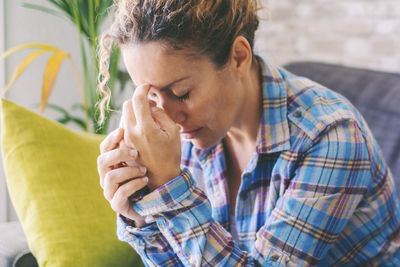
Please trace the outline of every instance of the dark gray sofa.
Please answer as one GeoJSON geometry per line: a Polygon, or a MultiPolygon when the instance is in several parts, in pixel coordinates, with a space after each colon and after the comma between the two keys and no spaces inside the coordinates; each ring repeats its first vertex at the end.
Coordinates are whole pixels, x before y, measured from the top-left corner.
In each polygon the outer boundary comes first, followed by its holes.
{"type": "MultiPolygon", "coordinates": [[[[391,73],[372,71],[335,65],[311,62],[300,62],[290,64],[285,66],[286,69],[298,75],[305,76],[345,96],[358,108],[365,118],[382,149],[385,158],[392,171],[397,188],[400,189],[400,75],[391,73]]],[[[7,223],[5,224],[0,224],[0,266],[9,267],[9,266],[28,267],[38,266],[35,259],[29,251],[21,227],[16,223],[7,223]]],[[[396,191],[400,199],[400,190],[396,191]]]]}

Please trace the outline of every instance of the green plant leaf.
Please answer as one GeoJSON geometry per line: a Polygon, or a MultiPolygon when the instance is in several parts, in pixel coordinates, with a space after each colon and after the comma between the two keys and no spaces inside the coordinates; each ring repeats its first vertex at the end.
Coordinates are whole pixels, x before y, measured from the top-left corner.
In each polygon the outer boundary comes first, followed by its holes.
{"type": "Polygon", "coordinates": [[[132,82],[131,81],[131,80],[128,72],[123,70],[118,70],[118,75],[117,75],[119,83],[120,83],[120,93],[124,92],[125,89],[127,84],[132,82]]]}
{"type": "Polygon", "coordinates": [[[53,104],[49,104],[51,103],[47,104],[47,107],[51,109],[55,110],[61,113],[66,117],[70,117],[69,112],[64,108],[60,106],[53,104]]]}
{"type": "MultiPolygon", "coordinates": [[[[80,118],[74,118],[69,115],[59,119],[65,123],[70,122],[81,125],[87,132],[89,126],[93,125],[95,133],[106,133],[109,124],[110,114],[106,113],[106,119],[103,127],[100,130],[95,127],[99,114],[96,109],[95,105],[99,97],[96,91],[96,84],[98,72],[98,63],[97,52],[99,31],[102,24],[108,16],[110,8],[113,4],[114,0],[47,0],[39,2],[32,0],[23,0],[27,3],[23,5],[28,8],[53,15],[57,15],[72,22],[78,30],[79,33],[81,56],[83,68],[83,82],[81,81],[78,69],[73,63],[70,56],[66,56],[71,63],[75,75],[82,92],[83,101],[83,105],[77,105],[75,109],[83,110],[86,116],[86,120],[85,124],[80,118]],[[50,5],[40,5],[45,1],[50,5]]],[[[44,73],[43,85],[42,92],[41,109],[43,109],[47,102],[58,73],[59,68],[63,61],[61,54],[58,59],[49,60],[44,73]],[[50,64],[51,60],[54,63],[50,64]]],[[[120,73],[118,66],[119,57],[116,54],[112,60],[113,67],[110,71],[111,78],[109,82],[110,89],[114,92],[114,88],[118,85],[121,92],[124,89],[130,79],[126,78],[126,73],[120,73]],[[119,76],[123,79],[119,82],[119,76]]],[[[16,51],[7,51],[10,53],[2,57],[3,58],[16,51]]],[[[54,53],[54,57],[59,50],[52,50],[54,53]]],[[[113,108],[113,103],[111,102],[109,107],[113,108]]]]}
{"type": "Polygon", "coordinates": [[[73,117],[71,117],[71,121],[78,125],[83,129],[87,129],[85,128],[87,127],[85,121],[81,119],[73,117]]]}
{"type": "Polygon", "coordinates": [[[77,109],[81,110],[84,110],[84,106],[82,104],[76,103],[72,105],[71,108],[73,110],[79,110],[77,109]]]}
{"type": "Polygon", "coordinates": [[[63,118],[56,119],[56,121],[62,124],[66,124],[71,120],[68,118],[63,117],[63,118]]]}
{"type": "Polygon", "coordinates": [[[78,126],[84,130],[86,130],[87,126],[86,122],[82,119],[77,117],[71,116],[69,112],[65,109],[64,108],[54,104],[48,104],[47,107],[51,109],[55,110],[63,114],[63,117],[57,119],[57,121],[63,124],[67,124],[70,122],[77,124],[78,126]]]}

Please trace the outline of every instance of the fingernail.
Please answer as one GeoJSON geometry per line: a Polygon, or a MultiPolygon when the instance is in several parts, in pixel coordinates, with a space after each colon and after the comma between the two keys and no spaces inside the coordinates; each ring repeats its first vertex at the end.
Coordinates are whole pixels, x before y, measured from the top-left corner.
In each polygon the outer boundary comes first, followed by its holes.
{"type": "Polygon", "coordinates": [[[149,179],[147,178],[149,177],[143,177],[142,180],[143,181],[147,183],[149,179]]]}
{"type": "Polygon", "coordinates": [[[146,167],[142,166],[141,165],[140,170],[142,173],[146,173],[147,169],[146,167]]]}
{"type": "Polygon", "coordinates": [[[137,150],[133,149],[132,148],[129,152],[129,155],[132,157],[136,157],[137,155],[137,150]]]}

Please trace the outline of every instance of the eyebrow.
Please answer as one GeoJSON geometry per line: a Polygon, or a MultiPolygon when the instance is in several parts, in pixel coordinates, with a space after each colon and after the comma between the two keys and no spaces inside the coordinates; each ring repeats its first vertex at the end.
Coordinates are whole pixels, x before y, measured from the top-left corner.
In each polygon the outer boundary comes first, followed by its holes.
{"type": "Polygon", "coordinates": [[[191,76],[187,76],[182,78],[181,78],[172,82],[165,86],[159,89],[162,92],[167,90],[172,86],[177,83],[187,79],[191,76]]]}

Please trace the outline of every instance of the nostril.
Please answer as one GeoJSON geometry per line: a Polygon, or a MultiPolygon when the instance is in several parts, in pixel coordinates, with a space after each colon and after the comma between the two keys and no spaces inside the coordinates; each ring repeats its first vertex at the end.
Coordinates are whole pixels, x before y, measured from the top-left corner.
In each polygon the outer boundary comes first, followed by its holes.
{"type": "Polygon", "coordinates": [[[180,124],[184,122],[185,121],[187,116],[182,112],[179,112],[175,114],[174,120],[175,122],[180,124]]]}

